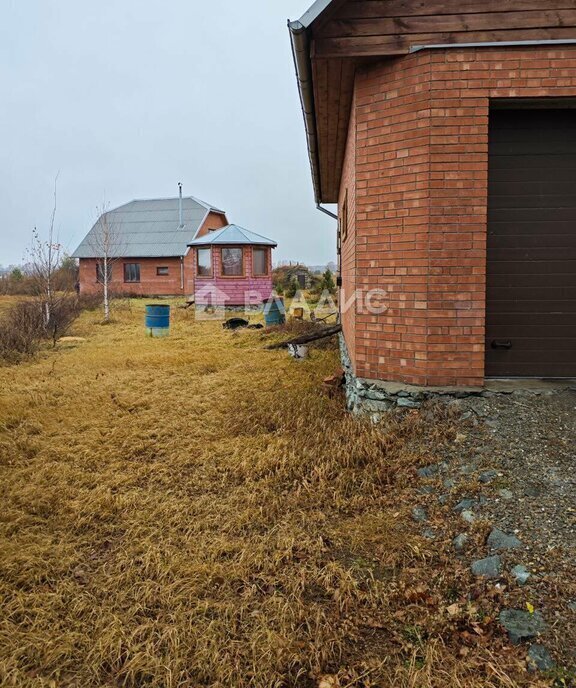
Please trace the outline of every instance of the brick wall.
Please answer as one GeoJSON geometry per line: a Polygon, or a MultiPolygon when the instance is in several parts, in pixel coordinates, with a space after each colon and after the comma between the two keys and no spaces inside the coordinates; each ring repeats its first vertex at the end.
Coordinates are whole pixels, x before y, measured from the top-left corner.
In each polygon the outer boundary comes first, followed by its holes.
{"type": "Polygon", "coordinates": [[[198,237],[206,235],[209,231],[213,230],[217,230],[229,225],[225,214],[210,212],[198,232],[198,237]]]}
{"type": "Polygon", "coordinates": [[[341,309],[342,315],[342,325],[345,338],[348,344],[350,359],[353,367],[355,363],[356,317],[356,304],[354,298],[356,287],[356,178],[355,174],[356,162],[356,127],[355,104],[353,103],[341,184],[339,202],[340,214],[339,227],[341,231],[343,222],[347,221],[347,234],[344,240],[340,231],[341,242],[340,251],[340,273],[342,280],[342,288],[340,294],[340,303],[346,305],[341,309]],[[345,198],[347,205],[347,218],[342,217],[345,198]]]}
{"type": "MultiPolygon", "coordinates": [[[[243,259],[244,275],[240,277],[223,277],[221,266],[221,247],[212,247],[212,257],[213,277],[196,277],[196,302],[202,304],[208,302],[212,305],[237,306],[248,304],[256,305],[261,304],[264,299],[269,298],[272,292],[272,277],[271,248],[267,251],[268,276],[253,276],[252,247],[246,245],[243,249],[243,259]]],[[[194,251],[194,261],[196,258],[196,251],[194,251]]]]}
{"type": "MultiPolygon", "coordinates": [[[[112,266],[112,279],[110,283],[110,289],[113,294],[150,295],[177,295],[186,293],[181,287],[181,267],[179,258],[132,258],[115,261],[112,266]],[[124,282],[124,266],[128,263],[136,263],[140,265],[140,283],[135,283],[124,282]],[[169,276],[157,276],[157,267],[168,267],[169,276]]],[[[102,286],[96,281],[96,259],[80,259],[79,279],[82,293],[98,293],[102,291],[102,286]]],[[[189,287],[193,292],[193,283],[189,287]]]]}
{"type": "MultiPolygon", "coordinates": [[[[426,385],[482,385],[484,380],[484,342],[489,108],[491,99],[517,98],[576,97],[576,46],[549,47],[469,48],[424,51],[371,66],[357,72],[354,103],[356,158],[355,232],[349,234],[342,248],[343,265],[350,266],[355,255],[355,283],[363,297],[372,289],[386,289],[388,310],[379,314],[369,313],[362,297],[355,318],[343,314],[345,338],[358,376],[426,385]]],[[[345,166],[341,192],[350,185],[350,170],[345,166]]],[[[346,285],[354,284],[344,269],[346,285]]]]}

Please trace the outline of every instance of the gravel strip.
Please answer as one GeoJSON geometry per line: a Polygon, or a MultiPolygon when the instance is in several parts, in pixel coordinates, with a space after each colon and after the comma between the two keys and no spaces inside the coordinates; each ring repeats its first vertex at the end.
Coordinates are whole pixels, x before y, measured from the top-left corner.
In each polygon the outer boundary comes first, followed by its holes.
{"type": "MultiPolygon", "coordinates": [[[[502,573],[499,582],[488,579],[487,584],[505,586],[504,604],[507,609],[535,609],[547,621],[540,640],[561,664],[574,670],[576,666],[576,390],[538,393],[522,391],[456,400],[449,404],[459,417],[457,441],[441,450],[442,470],[419,476],[421,483],[434,484],[437,496],[429,495],[443,512],[454,556],[464,557],[478,575],[491,555],[502,555],[502,573]],[[487,535],[485,542],[466,548],[467,539],[463,537],[476,521],[486,523],[487,535]],[[451,542],[457,532],[460,540],[451,542]]],[[[489,571],[488,575],[498,578],[496,571],[489,571]]]]}

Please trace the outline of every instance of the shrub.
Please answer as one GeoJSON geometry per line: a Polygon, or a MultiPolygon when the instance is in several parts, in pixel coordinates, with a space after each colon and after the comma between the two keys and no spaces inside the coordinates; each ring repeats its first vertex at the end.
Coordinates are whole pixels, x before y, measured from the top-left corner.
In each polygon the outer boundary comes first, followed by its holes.
{"type": "Polygon", "coordinates": [[[314,294],[320,296],[322,293],[327,292],[333,297],[336,293],[336,285],[334,279],[333,274],[330,269],[326,269],[321,278],[316,280],[315,281],[311,291],[314,294]]]}
{"type": "Polygon", "coordinates": [[[66,333],[72,323],[79,315],[81,311],[80,301],[75,297],[67,296],[64,296],[53,299],[48,308],[46,303],[42,304],[44,313],[43,324],[44,336],[52,341],[54,346],[58,339],[66,333]]]}
{"type": "Polygon", "coordinates": [[[90,311],[100,308],[102,304],[102,298],[100,294],[81,293],[77,298],[77,302],[79,311],[87,310],[90,311]]]}
{"type": "Polygon", "coordinates": [[[322,280],[324,289],[327,290],[330,294],[334,295],[336,289],[336,285],[331,270],[327,268],[323,275],[322,280]]]}
{"type": "Polygon", "coordinates": [[[0,358],[9,361],[19,360],[22,356],[35,354],[43,335],[43,317],[41,305],[36,301],[20,301],[10,308],[0,319],[0,358]]]}
{"type": "Polygon", "coordinates": [[[28,296],[36,293],[36,285],[34,280],[30,275],[26,274],[19,268],[14,268],[11,273],[0,277],[0,294],[5,295],[24,295],[28,296]]]}
{"type": "Polygon", "coordinates": [[[298,281],[295,276],[293,277],[286,288],[284,292],[287,298],[294,298],[296,294],[300,289],[298,281]]]}
{"type": "Polygon", "coordinates": [[[98,301],[89,296],[78,298],[70,296],[62,296],[54,299],[47,309],[47,303],[41,299],[24,300],[16,303],[0,318],[0,359],[9,362],[16,362],[25,356],[30,356],[36,353],[42,341],[49,340],[55,345],[58,339],[66,333],[72,323],[79,315],[83,309],[92,309],[98,305],[98,301]]]}

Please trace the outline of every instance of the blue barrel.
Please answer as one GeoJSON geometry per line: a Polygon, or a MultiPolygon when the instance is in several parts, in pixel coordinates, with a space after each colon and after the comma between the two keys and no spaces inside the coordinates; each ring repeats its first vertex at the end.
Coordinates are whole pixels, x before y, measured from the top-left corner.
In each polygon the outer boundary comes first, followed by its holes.
{"type": "Polygon", "coordinates": [[[286,317],[286,313],[283,299],[279,297],[272,297],[264,301],[264,314],[266,326],[269,327],[280,325],[285,323],[286,317]]]}
{"type": "Polygon", "coordinates": [[[169,335],[170,323],[170,305],[147,305],[145,323],[147,334],[152,337],[163,337],[169,335]]]}

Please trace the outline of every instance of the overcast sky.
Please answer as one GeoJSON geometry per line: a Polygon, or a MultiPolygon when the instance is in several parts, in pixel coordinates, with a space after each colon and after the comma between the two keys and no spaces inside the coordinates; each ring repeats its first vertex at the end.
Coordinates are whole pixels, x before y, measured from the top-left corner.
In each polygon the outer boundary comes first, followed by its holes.
{"type": "Polygon", "coordinates": [[[226,209],[230,221],[279,241],[274,260],[293,259],[315,264],[335,258],[335,222],[315,209],[304,132],[286,23],[287,18],[296,19],[312,4],[312,0],[173,0],[169,2],[157,0],[0,0],[0,264],[21,263],[33,227],[46,231],[51,211],[54,177],[59,171],[57,225],[60,240],[71,253],[95,220],[96,208],[106,202],[113,208],[133,199],[176,196],[178,180],[184,183],[184,192],[226,209]]]}

